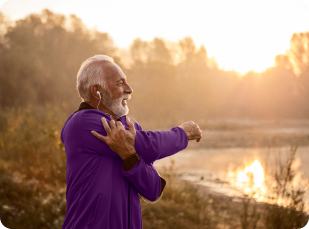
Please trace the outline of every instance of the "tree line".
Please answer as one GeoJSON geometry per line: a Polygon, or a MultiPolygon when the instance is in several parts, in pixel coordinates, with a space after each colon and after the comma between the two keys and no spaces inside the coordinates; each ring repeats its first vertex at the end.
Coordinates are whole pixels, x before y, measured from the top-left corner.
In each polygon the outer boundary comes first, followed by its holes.
{"type": "Polygon", "coordinates": [[[20,20],[13,22],[7,19],[6,15],[0,14],[0,107],[21,107],[30,103],[38,106],[50,103],[66,104],[68,114],[76,111],[81,101],[76,90],[76,75],[81,63],[86,59],[97,54],[105,54],[113,57],[115,61],[124,71],[133,90],[132,99],[128,102],[130,110],[129,115],[142,122],[151,122],[156,124],[175,125],[182,121],[190,119],[200,123],[207,119],[218,118],[280,119],[303,119],[308,117],[309,113],[309,42],[309,32],[293,34],[290,41],[290,48],[285,55],[277,55],[274,61],[276,65],[260,73],[251,71],[242,76],[234,71],[225,71],[219,68],[216,62],[207,55],[205,46],[197,47],[191,37],[186,37],[176,42],[167,41],[161,38],[155,38],[151,41],[144,41],[138,38],[133,41],[129,49],[124,51],[116,47],[111,36],[95,29],[90,29],[85,26],[80,18],[75,15],[64,16],[45,9],[39,14],[31,14],[20,20]]]}

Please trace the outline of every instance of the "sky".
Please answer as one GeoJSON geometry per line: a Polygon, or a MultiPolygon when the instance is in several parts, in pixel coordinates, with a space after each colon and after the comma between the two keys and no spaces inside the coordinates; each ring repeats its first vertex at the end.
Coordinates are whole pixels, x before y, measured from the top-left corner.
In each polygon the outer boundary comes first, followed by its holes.
{"type": "Polygon", "coordinates": [[[117,47],[128,48],[134,39],[139,37],[143,40],[151,41],[155,36],[175,42],[187,36],[191,36],[199,48],[202,43],[207,51],[209,57],[216,60],[220,68],[227,70],[234,70],[244,74],[250,70],[261,72],[275,64],[275,55],[284,54],[289,50],[291,36],[295,33],[305,32],[309,31],[309,0],[192,0],[188,1],[178,0],[116,0],[110,1],[102,0],[8,0],[0,0],[1,11],[12,20],[23,18],[32,13],[38,13],[47,8],[54,12],[67,15],[74,14],[81,18],[86,25],[90,28],[96,27],[99,31],[110,33],[117,47]]]}

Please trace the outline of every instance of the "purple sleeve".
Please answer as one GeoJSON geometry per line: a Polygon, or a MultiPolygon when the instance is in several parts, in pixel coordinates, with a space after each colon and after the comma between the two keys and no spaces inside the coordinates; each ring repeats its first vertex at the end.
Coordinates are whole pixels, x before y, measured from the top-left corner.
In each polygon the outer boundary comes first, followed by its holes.
{"type": "MultiPolygon", "coordinates": [[[[122,171],[123,176],[127,178],[130,182],[142,196],[152,201],[156,200],[160,196],[161,190],[161,180],[156,170],[152,164],[147,164],[143,159],[140,154],[140,161],[134,165],[135,166],[128,171],[122,171]]],[[[91,130],[94,130],[105,137],[107,135],[101,121],[101,115],[95,115],[91,112],[84,112],[79,118],[80,125],[82,138],[83,143],[86,148],[87,153],[98,153],[104,156],[109,157],[114,157],[118,159],[118,160],[122,160],[119,155],[111,150],[108,145],[91,134],[91,130]]]]}
{"type": "Polygon", "coordinates": [[[186,148],[188,144],[188,139],[186,133],[182,128],[178,127],[174,127],[170,130],[166,131],[143,131],[139,125],[136,125],[136,130],[135,147],[136,151],[139,155],[143,157],[144,161],[148,164],[152,163],[157,160],[173,155],[182,150],[186,148]]]}
{"type": "Polygon", "coordinates": [[[100,134],[104,136],[108,136],[105,130],[101,120],[102,116],[101,114],[92,112],[83,112],[83,113],[79,115],[79,119],[80,133],[82,137],[82,142],[85,148],[87,153],[98,153],[104,156],[109,157],[117,158],[121,160],[122,160],[120,156],[116,153],[110,149],[110,148],[107,144],[96,137],[92,135],[91,131],[93,130],[100,134]]]}
{"type": "Polygon", "coordinates": [[[145,163],[144,159],[140,155],[140,161],[134,165],[134,166],[131,170],[127,171],[122,171],[122,173],[130,182],[133,185],[140,195],[151,201],[155,201],[160,195],[161,191],[161,179],[153,165],[151,163],[150,165],[145,163]]]}

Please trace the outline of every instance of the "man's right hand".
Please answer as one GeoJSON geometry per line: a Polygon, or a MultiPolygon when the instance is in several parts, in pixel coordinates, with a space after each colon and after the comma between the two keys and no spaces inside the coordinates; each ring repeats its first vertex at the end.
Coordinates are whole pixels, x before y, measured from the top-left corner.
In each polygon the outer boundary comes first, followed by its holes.
{"type": "Polygon", "coordinates": [[[197,140],[195,141],[199,142],[202,136],[202,132],[198,125],[192,121],[191,120],[184,123],[179,126],[181,128],[186,132],[189,141],[190,140],[197,140]]]}
{"type": "Polygon", "coordinates": [[[135,128],[133,124],[129,119],[130,118],[126,117],[126,120],[130,130],[126,130],[120,121],[115,122],[114,120],[111,120],[110,123],[111,128],[109,127],[105,118],[104,117],[101,119],[105,130],[107,134],[107,136],[100,135],[100,134],[95,131],[91,131],[92,134],[99,139],[104,142],[116,153],[120,156],[122,160],[124,160],[133,154],[136,153],[134,145],[135,145],[135,140],[136,132],[135,128]]]}

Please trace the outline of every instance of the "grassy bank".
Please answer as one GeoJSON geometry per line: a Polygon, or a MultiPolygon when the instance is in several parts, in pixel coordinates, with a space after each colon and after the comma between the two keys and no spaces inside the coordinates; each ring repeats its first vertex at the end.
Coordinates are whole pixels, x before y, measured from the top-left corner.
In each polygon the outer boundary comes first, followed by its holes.
{"type": "MultiPolygon", "coordinates": [[[[66,201],[65,197],[66,185],[65,173],[66,167],[66,159],[64,147],[60,140],[60,131],[68,116],[65,106],[60,105],[56,106],[49,105],[45,107],[30,107],[22,109],[1,110],[0,116],[0,217],[3,224],[10,229],[62,229],[66,208],[66,201]]],[[[308,221],[308,217],[303,211],[303,195],[302,190],[290,189],[289,185],[293,179],[293,172],[290,167],[290,161],[279,170],[276,177],[277,181],[273,191],[275,195],[272,204],[260,204],[246,196],[241,203],[233,202],[230,197],[212,195],[211,193],[201,193],[199,188],[189,183],[176,178],[174,164],[159,173],[168,181],[162,198],[158,203],[152,204],[141,202],[142,208],[144,229],[159,228],[215,228],[235,228],[246,229],[257,228],[282,229],[301,228],[308,221]],[[281,194],[291,198],[290,204],[283,207],[277,204],[281,194]]]]}
{"type": "Polygon", "coordinates": [[[304,197],[305,191],[304,187],[293,187],[294,172],[292,166],[297,147],[291,149],[291,156],[285,163],[277,165],[278,171],[274,174],[272,186],[266,196],[266,202],[258,202],[252,197],[254,193],[242,197],[240,202],[234,202],[232,197],[226,196],[222,194],[214,193],[203,187],[190,182],[182,180],[176,176],[173,161],[169,167],[160,172],[161,176],[167,180],[167,184],[162,198],[158,203],[150,204],[142,201],[144,229],[164,228],[168,229],[179,228],[209,228],[252,229],[260,229],[264,228],[273,229],[298,229],[303,227],[308,221],[309,215],[304,212],[304,206],[305,202],[304,197]],[[285,202],[281,203],[282,198],[285,198],[285,202]]]}

